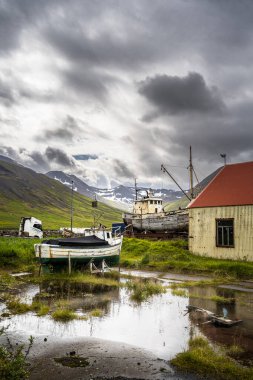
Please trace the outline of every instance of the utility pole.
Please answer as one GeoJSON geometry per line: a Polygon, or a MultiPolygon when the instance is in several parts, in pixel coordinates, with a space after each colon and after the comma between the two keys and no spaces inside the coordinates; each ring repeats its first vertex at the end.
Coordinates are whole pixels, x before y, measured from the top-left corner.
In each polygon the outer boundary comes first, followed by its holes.
{"type": "Polygon", "coordinates": [[[71,228],[71,232],[72,234],[73,224],[73,185],[74,183],[72,179],[71,184],[71,208],[70,212],[71,210],[70,216],[71,228]]]}
{"type": "Polygon", "coordinates": [[[190,148],[190,152],[189,167],[190,183],[190,191],[191,199],[195,198],[194,197],[193,180],[193,169],[192,158],[192,154],[191,145],[190,148]]]}

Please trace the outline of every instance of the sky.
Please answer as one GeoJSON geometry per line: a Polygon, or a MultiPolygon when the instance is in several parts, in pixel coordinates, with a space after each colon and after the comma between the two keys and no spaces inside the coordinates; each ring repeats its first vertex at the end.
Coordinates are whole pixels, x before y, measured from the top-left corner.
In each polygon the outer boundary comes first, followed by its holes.
{"type": "Polygon", "coordinates": [[[139,184],[154,187],[176,188],[169,177],[160,170],[162,162],[184,188],[188,188],[189,147],[192,146],[194,168],[200,180],[224,164],[220,154],[226,154],[228,163],[253,161],[253,2],[249,0],[24,0],[0,0],[0,154],[5,155],[39,172],[61,170],[78,176],[89,184],[101,187],[109,187],[119,184],[132,185],[136,177],[139,184]]]}

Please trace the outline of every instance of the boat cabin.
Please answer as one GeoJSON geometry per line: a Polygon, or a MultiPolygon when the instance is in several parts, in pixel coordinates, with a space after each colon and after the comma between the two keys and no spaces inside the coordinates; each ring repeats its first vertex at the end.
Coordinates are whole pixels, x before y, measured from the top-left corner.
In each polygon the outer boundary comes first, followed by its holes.
{"type": "Polygon", "coordinates": [[[147,194],[147,196],[145,196],[140,200],[136,200],[134,201],[133,212],[134,214],[138,214],[142,215],[147,214],[161,213],[165,210],[163,210],[163,205],[162,200],[160,197],[156,197],[152,195],[147,194]]]}

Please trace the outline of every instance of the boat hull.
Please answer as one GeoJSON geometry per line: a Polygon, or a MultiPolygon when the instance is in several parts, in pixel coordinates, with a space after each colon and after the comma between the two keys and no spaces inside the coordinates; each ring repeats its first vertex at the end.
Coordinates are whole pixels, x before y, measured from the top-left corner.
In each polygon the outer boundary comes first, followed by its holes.
{"type": "Polygon", "coordinates": [[[141,231],[152,231],[156,232],[161,231],[187,231],[188,229],[189,220],[188,213],[184,212],[178,212],[171,214],[164,213],[156,214],[150,214],[140,215],[132,214],[128,213],[124,214],[124,223],[127,225],[132,225],[134,230],[141,231]]]}
{"type": "Polygon", "coordinates": [[[70,259],[72,263],[85,264],[89,263],[92,260],[96,264],[98,264],[104,260],[105,260],[108,265],[117,265],[119,261],[121,249],[121,243],[110,246],[104,246],[100,248],[92,248],[65,247],[54,245],[45,244],[35,244],[35,254],[42,264],[56,264],[67,263],[70,259]]]}

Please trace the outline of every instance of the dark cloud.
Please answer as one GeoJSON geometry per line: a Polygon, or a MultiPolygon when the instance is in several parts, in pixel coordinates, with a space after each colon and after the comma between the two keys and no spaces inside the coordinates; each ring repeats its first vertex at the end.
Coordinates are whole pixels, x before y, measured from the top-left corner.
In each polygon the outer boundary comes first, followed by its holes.
{"type": "Polygon", "coordinates": [[[5,146],[0,146],[0,154],[1,154],[10,158],[14,160],[18,160],[19,159],[19,155],[17,151],[11,147],[5,146]]]}
{"type": "Polygon", "coordinates": [[[218,94],[217,89],[208,87],[205,82],[203,77],[200,74],[191,72],[185,77],[162,75],[157,75],[152,78],[148,77],[143,81],[139,83],[139,93],[149,100],[149,102],[156,107],[160,111],[153,113],[149,118],[145,117],[145,121],[150,121],[150,119],[166,114],[179,114],[189,112],[199,112],[203,113],[214,112],[220,112],[224,107],[224,103],[218,94]]]}
{"type": "Polygon", "coordinates": [[[4,105],[7,107],[9,107],[16,103],[16,97],[14,92],[10,85],[6,82],[0,79],[0,104],[4,105]]]}
{"type": "Polygon", "coordinates": [[[118,176],[122,178],[128,178],[128,179],[133,177],[133,173],[131,171],[127,166],[127,165],[120,160],[118,159],[114,159],[113,162],[113,167],[116,174],[118,176]]]}
{"type": "Polygon", "coordinates": [[[95,98],[105,104],[108,95],[108,91],[105,84],[108,82],[108,78],[104,74],[93,72],[95,71],[89,68],[84,70],[80,68],[76,67],[72,67],[72,70],[62,71],[62,76],[67,86],[71,89],[80,93],[85,94],[89,97],[95,98]]]}
{"type": "Polygon", "coordinates": [[[56,140],[54,139],[68,141],[73,141],[74,138],[79,136],[81,130],[76,119],[69,115],[67,115],[64,121],[63,120],[62,126],[58,128],[45,130],[42,135],[42,140],[48,141],[49,140],[56,140]]]}
{"type": "Polygon", "coordinates": [[[50,165],[45,155],[37,151],[32,151],[34,152],[27,152],[27,156],[31,158],[32,160],[31,166],[36,170],[43,171],[47,171],[50,169],[50,165]]]}
{"type": "Polygon", "coordinates": [[[67,168],[74,167],[75,165],[74,160],[70,157],[63,151],[57,148],[49,147],[47,147],[45,153],[46,157],[49,161],[50,162],[54,164],[58,164],[67,168]]]}

